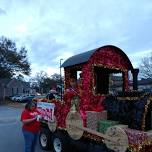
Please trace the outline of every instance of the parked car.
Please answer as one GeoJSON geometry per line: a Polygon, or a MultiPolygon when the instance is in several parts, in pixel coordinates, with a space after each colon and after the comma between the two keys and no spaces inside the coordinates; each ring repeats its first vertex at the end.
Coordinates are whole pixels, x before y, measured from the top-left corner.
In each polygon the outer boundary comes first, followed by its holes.
{"type": "Polygon", "coordinates": [[[20,95],[16,95],[12,97],[11,98],[12,101],[16,101],[19,102],[23,99],[29,96],[30,95],[24,94],[20,95]]]}
{"type": "Polygon", "coordinates": [[[20,96],[15,98],[15,101],[19,102],[24,98],[28,96],[26,95],[22,95],[20,96]]]}
{"type": "Polygon", "coordinates": [[[22,98],[20,102],[24,103],[32,101],[35,96],[36,95],[29,95],[31,96],[27,96],[23,98],[22,98]]]}
{"type": "Polygon", "coordinates": [[[12,101],[16,101],[16,98],[20,97],[20,95],[14,95],[16,96],[12,96],[11,99],[12,101]]]}
{"type": "Polygon", "coordinates": [[[16,95],[12,97],[11,100],[16,101],[22,101],[20,100],[28,95],[16,95]]]}

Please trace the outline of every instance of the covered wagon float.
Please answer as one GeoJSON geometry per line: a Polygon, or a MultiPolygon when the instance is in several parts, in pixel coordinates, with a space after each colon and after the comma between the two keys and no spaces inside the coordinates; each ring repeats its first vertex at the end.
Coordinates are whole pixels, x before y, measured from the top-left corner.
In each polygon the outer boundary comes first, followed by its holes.
{"type": "Polygon", "coordinates": [[[50,117],[49,119],[43,119],[41,122],[40,145],[45,150],[50,148],[57,152],[71,152],[77,149],[77,151],[90,152],[146,152],[152,151],[152,120],[151,116],[152,104],[151,94],[138,91],[137,81],[138,83],[138,69],[134,69],[127,55],[119,48],[111,45],[107,45],[84,53],[73,56],[66,60],[61,66],[64,67],[65,85],[64,83],[65,93],[62,101],[56,100],[49,101],[52,106],[50,106],[50,117]],[[77,81],[77,90],[73,93],[67,93],[66,91],[70,86],[71,79],[77,81]],[[117,92],[118,87],[112,79],[113,75],[117,75],[121,76],[122,84],[118,86],[121,91],[117,92]],[[133,79],[132,88],[130,87],[129,74],[130,73],[133,79]],[[77,76],[81,71],[80,77],[77,76]]]}

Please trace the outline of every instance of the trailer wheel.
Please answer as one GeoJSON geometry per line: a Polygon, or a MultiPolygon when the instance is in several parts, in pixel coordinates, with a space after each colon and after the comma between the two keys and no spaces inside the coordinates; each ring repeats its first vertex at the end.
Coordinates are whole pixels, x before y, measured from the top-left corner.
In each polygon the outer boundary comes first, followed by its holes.
{"type": "Polygon", "coordinates": [[[67,152],[70,147],[67,147],[71,145],[68,143],[69,140],[67,136],[60,132],[57,132],[53,134],[52,138],[52,142],[53,146],[52,145],[53,149],[53,152],[67,152]]]}
{"type": "Polygon", "coordinates": [[[40,132],[39,138],[39,142],[42,149],[45,150],[50,150],[51,148],[51,142],[52,144],[51,139],[51,133],[48,129],[44,128],[42,128],[40,132]]]}

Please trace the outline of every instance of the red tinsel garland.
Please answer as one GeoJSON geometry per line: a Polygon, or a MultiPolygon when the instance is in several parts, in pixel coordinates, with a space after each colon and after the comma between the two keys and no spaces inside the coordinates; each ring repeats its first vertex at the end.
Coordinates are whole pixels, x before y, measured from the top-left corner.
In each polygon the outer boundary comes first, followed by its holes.
{"type": "MultiPolygon", "coordinates": [[[[124,72],[124,70],[126,75],[129,64],[128,59],[123,56],[118,51],[113,48],[109,47],[106,47],[103,49],[95,51],[93,55],[91,57],[88,62],[82,65],[78,65],[71,67],[69,67],[65,68],[65,88],[68,88],[69,85],[70,73],[71,70],[82,69],[82,75],[83,81],[82,79],[82,84],[78,91],[80,94],[80,96],[79,111],[84,122],[84,127],[86,124],[86,111],[94,111],[99,112],[104,110],[104,107],[102,103],[106,95],[95,95],[95,94],[93,89],[95,84],[94,72],[93,68],[96,64],[98,66],[102,65],[103,69],[104,67],[106,68],[119,70],[124,72]]],[[[59,102],[56,103],[57,110],[56,111],[56,115],[58,123],[58,126],[63,127],[65,127],[65,121],[67,114],[70,110],[71,106],[71,100],[74,95],[69,92],[70,93],[65,93],[64,98],[64,105],[59,102]]],[[[125,84],[127,84],[127,76],[125,76],[125,84]]],[[[127,85],[125,85],[125,89],[127,89],[127,85]]]]}

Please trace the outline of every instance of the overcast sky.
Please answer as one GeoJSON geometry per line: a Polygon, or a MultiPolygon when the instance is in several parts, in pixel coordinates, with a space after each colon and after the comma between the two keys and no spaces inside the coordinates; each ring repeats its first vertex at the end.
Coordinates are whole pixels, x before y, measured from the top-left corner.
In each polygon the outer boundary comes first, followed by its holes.
{"type": "Polygon", "coordinates": [[[59,61],[61,58],[66,59],[72,55],[80,53],[105,45],[111,44],[121,48],[129,57],[134,67],[139,67],[141,56],[149,54],[152,50],[152,0],[74,0],[76,1],[70,0],[0,0],[0,36],[4,36],[13,39],[18,45],[25,46],[29,50],[28,54],[32,69],[32,75],[41,70],[45,71],[50,75],[56,72],[59,73],[59,61]]]}

